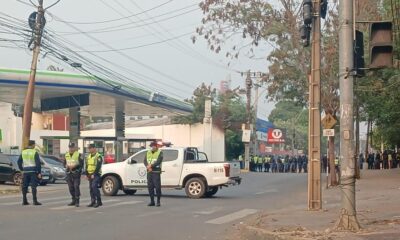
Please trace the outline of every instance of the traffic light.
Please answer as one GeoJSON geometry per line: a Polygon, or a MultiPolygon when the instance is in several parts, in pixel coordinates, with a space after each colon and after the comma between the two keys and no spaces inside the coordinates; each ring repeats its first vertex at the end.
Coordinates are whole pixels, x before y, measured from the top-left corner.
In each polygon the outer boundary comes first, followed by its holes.
{"type": "Polygon", "coordinates": [[[393,50],[392,27],[392,22],[388,21],[383,22],[375,22],[371,23],[370,28],[370,68],[378,68],[393,67],[393,50]]]}
{"type": "Polygon", "coordinates": [[[321,0],[321,7],[320,12],[321,18],[325,19],[327,14],[328,0],[321,0]]]}
{"type": "Polygon", "coordinates": [[[303,41],[304,39],[303,43],[304,47],[308,47],[310,43],[310,40],[311,30],[310,26],[304,25],[302,25],[300,29],[300,36],[303,41]]]}
{"type": "Polygon", "coordinates": [[[303,3],[303,16],[304,24],[307,25],[311,24],[312,23],[313,13],[313,7],[312,0],[304,0],[303,3]]]}
{"type": "Polygon", "coordinates": [[[356,32],[356,36],[354,46],[354,68],[356,72],[356,75],[360,77],[364,76],[365,74],[364,67],[365,69],[364,52],[364,41],[363,34],[362,32],[357,30],[356,32]]]}

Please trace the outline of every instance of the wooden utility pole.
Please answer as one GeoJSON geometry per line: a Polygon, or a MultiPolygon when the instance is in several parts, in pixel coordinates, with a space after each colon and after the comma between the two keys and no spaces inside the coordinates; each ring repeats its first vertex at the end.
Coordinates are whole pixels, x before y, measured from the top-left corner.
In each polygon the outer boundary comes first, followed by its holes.
{"type": "MultiPolygon", "coordinates": [[[[245,125],[245,130],[250,130],[251,119],[251,99],[252,81],[250,71],[248,71],[247,74],[245,82],[246,84],[246,94],[247,100],[246,107],[247,121],[245,125]]],[[[249,170],[250,160],[250,144],[251,140],[250,138],[250,142],[245,142],[245,169],[248,170],[249,170]]]]}
{"type": "Polygon", "coordinates": [[[321,166],[320,162],[321,154],[321,114],[320,99],[321,95],[320,78],[320,69],[321,61],[320,54],[321,48],[320,43],[321,27],[320,10],[321,0],[313,0],[313,7],[312,32],[311,73],[311,77],[309,81],[309,133],[308,140],[309,138],[308,155],[308,210],[320,210],[322,206],[321,166]]]}
{"type": "Polygon", "coordinates": [[[353,15],[353,0],[339,0],[339,74],[340,96],[340,141],[341,165],[340,169],[341,173],[341,211],[339,220],[335,227],[340,230],[349,230],[358,231],[360,227],[356,214],[355,183],[355,163],[353,142],[354,138],[353,100],[354,94],[353,89],[354,75],[353,70],[354,66],[353,57],[353,26],[354,22],[353,15]]]}
{"type": "Polygon", "coordinates": [[[30,138],[32,117],[32,113],[34,97],[35,89],[35,82],[37,66],[38,57],[40,52],[41,41],[42,35],[42,31],[44,23],[43,24],[44,15],[43,0],[39,0],[38,11],[36,17],[36,22],[34,32],[33,40],[34,44],[30,75],[29,79],[27,92],[26,94],[24,106],[23,123],[22,145],[22,149],[25,149],[27,146],[30,138]]]}

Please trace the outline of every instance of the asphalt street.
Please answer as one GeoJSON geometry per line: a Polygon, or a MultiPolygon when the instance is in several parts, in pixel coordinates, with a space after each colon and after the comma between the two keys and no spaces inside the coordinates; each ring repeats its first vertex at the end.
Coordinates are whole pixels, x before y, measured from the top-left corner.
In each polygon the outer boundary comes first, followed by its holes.
{"type": "Polygon", "coordinates": [[[197,199],[188,199],[185,195],[183,190],[163,190],[162,207],[147,207],[148,197],[146,191],[140,191],[133,196],[121,195],[113,197],[103,197],[103,206],[97,209],[85,207],[89,202],[87,181],[83,181],[81,188],[82,194],[80,208],[65,206],[71,201],[66,184],[57,184],[41,187],[39,198],[44,206],[22,206],[20,195],[0,196],[0,240],[30,240],[77,240],[81,239],[88,240],[126,240],[139,239],[144,240],[161,239],[165,240],[190,239],[225,239],[226,233],[230,231],[233,224],[238,224],[243,218],[267,209],[275,210],[295,205],[306,205],[307,187],[307,174],[287,174],[247,173],[242,175],[243,181],[241,185],[224,188],[211,198],[197,199]],[[52,191],[43,191],[48,187],[52,191]]]}

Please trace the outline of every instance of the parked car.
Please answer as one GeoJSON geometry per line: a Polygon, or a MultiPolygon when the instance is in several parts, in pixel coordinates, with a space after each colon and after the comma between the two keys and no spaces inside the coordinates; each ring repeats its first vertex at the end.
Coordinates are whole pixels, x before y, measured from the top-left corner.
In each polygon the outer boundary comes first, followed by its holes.
{"type": "Polygon", "coordinates": [[[115,155],[113,154],[106,154],[104,158],[104,164],[114,163],[116,162],[115,159],[115,155]]]}
{"type": "MultiPolygon", "coordinates": [[[[18,161],[19,156],[17,155],[10,155],[0,154],[0,183],[3,184],[6,182],[11,182],[15,184],[16,185],[21,185],[22,181],[22,174],[18,167],[17,161],[18,161]]],[[[42,167],[41,172],[42,178],[40,182],[40,185],[45,185],[48,183],[50,176],[50,169],[44,166],[44,163],[42,163],[42,167]]]]}
{"type": "Polygon", "coordinates": [[[49,168],[50,170],[50,179],[49,181],[50,183],[54,183],[58,180],[63,180],[63,182],[66,178],[66,170],[64,166],[64,164],[59,161],[54,159],[56,157],[45,155],[40,155],[41,160],[44,162],[44,166],[49,168]]]}

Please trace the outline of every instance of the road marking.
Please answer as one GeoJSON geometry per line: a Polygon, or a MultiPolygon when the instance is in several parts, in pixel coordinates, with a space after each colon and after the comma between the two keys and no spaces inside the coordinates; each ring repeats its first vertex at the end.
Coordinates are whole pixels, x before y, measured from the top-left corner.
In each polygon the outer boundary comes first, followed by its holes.
{"type": "Polygon", "coordinates": [[[214,207],[208,210],[198,211],[194,212],[194,214],[206,215],[210,215],[222,209],[222,207],[214,207]]]}
{"type": "Polygon", "coordinates": [[[255,193],[255,195],[261,195],[267,193],[275,193],[279,191],[276,189],[270,189],[268,190],[255,193]]]}
{"type": "Polygon", "coordinates": [[[244,209],[239,211],[238,211],[224,216],[207,221],[206,223],[213,224],[223,224],[236,220],[240,219],[247,216],[255,213],[259,211],[255,209],[244,209]]]}
{"type": "Polygon", "coordinates": [[[112,199],[110,200],[103,201],[103,203],[112,202],[119,202],[119,203],[117,203],[109,205],[104,205],[99,208],[89,208],[75,211],[78,212],[84,212],[97,211],[95,210],[100,211],[105,208],[110,208],[125,205],[129,205],[133,204],[142,203],[142,201],[138,201],[120,202],[117,200],[112,199]]]}
{"type": "Polygon", "coordinates": [[[139,215],[136,216],[138,217],[145,217],[152,216],[164,213],[164,211],[156,211],[152,212],[147,212],[143,214],[139,215]]]}

